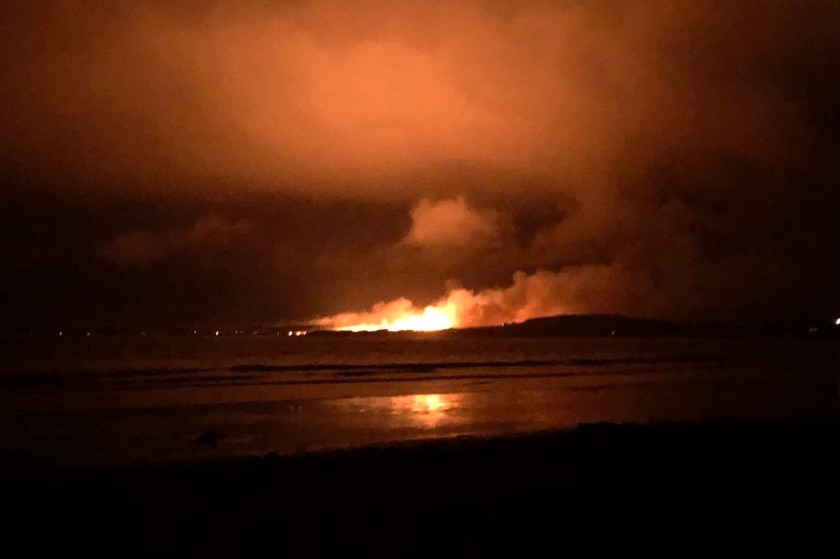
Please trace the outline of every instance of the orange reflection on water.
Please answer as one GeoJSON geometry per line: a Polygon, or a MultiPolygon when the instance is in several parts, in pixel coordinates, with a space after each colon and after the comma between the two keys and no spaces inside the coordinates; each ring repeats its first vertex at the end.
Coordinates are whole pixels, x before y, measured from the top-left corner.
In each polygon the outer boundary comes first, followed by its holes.
{"type": "Polygon", "coordinates": [[[408,420],[413,426],[425,428],[433,428],[437,426],[461,406],[463,394],[415,394],[411,395],[395,396],[389,399],[391,413],[408,420]]]}

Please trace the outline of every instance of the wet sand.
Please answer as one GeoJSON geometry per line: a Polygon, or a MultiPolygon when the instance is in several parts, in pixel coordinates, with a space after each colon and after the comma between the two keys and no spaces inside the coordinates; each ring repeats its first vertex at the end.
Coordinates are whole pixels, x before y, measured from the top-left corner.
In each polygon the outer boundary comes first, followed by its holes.
{"type": "Polygon", "coordinates": [[[2,478],[5,548],[21,545],[27,556],[42,552],[92,556],[145,555],[175,552],[194,557],[274,556],[360,552],[372,555],[597,555],[636,552],[681,556],[724,551],[779,556],[837,556],[838,498],[840,494],[840,418],[833,416],[754,420],[741,419],[646,425],[588,424],[569,430],[519,436],[425,441],[289,456],[267,455],[240,458],[89,469],[37,475],[9,474],[2,478]]]}

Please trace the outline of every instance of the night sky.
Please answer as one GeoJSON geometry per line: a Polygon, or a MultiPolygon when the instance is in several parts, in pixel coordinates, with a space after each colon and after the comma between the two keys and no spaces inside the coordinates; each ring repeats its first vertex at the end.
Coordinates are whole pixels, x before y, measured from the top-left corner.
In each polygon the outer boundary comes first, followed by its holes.
{"type": "Polygon", "coordinates": [[[458,300],[458,325],[493,324],[552,313],[613,313],[678,320],[750,321],[831,320],[840,314],[840,3],[832,0],[768,2],[741,0],[354,2],[338,1],[7,1],[0,8],[0,313],[5,328],[137,328],[279,324],[368,309],[402,306],[458,300]]]}

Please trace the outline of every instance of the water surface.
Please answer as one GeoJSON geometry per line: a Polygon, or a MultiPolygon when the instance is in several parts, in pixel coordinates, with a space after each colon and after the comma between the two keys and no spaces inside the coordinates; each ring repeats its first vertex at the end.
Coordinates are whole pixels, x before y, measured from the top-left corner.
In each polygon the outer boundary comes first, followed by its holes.
{"type": "Polygon", "coordinates": [[[472,435],[488,436],[576,426],[582,422],[623,422],[696,421],[724,417],[777,417],[836,413],[838,402],[838,341],[826,339],[498,339],[447,339],[428,334],[411,339],[377,336],[339,338],[247,336],[97,336],[25,337],[3,340],[0,372],[3,470],[15,470],[192,459],[250,454],[288,453],[426,438],[472,435]]]}

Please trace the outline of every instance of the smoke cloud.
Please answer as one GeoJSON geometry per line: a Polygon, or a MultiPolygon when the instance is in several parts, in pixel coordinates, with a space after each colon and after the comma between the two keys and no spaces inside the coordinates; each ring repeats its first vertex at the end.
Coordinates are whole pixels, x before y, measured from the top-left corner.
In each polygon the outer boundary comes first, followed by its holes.
{"type": "Polygon", "coordinates": [[[434,202],[423,199],[411,210],[412,226],[404,240],[405,243],[422,246],[443,248],[450,247],[454,248],[477,244],[495,236],[496,217],[492,211],[478,211],[468,206],[464,196],[460,196],[454,199],[434,202]]]}
{"type": "Polygon", "coordinates": [[[186,250],[200,250],[202,245],[210,244],[215,248],[224,248],[234,243],[236,238],[247,232],[249,225],[244,221],[230,223],[216,216],[207,216],[199,220],[186,230],[171,230],[162,232],[136,231],[120,236],[103,247],[102,254],[117,264],[143,266],[186,250]]]}
{"type": "Polygon", "coordinates": [[[423,308],[460,295],[464,324],[476,325],[558,312],[615,312],[680,319],[783,319],[840,312],[839,283],[840,204],[838,152],[840,148],[840,4],[827,0],[793,0],[785,3],[671,0],[586,2],[570,0],[422,2],[307,0],[296,2],[178,2],[93,0],[80,5],[50,0],[6,3],[0,10],[0,100],[3,234],[0,257],[15,264],[0,273],[0,295],[8,317],[96,321],[113,314],[131,320],[170,321],[131,308],[164,308],[191,267],[205,262],[202,295],[180,292],[178,322],[264,320],[269,309],[277,321],[324,316],[405,299],[423,308]],[[212,314],[201,306],[208,293],[218,302],[212,314]],[[97,289],[102,277],[117,278],[112,290],[97,289]]]}

